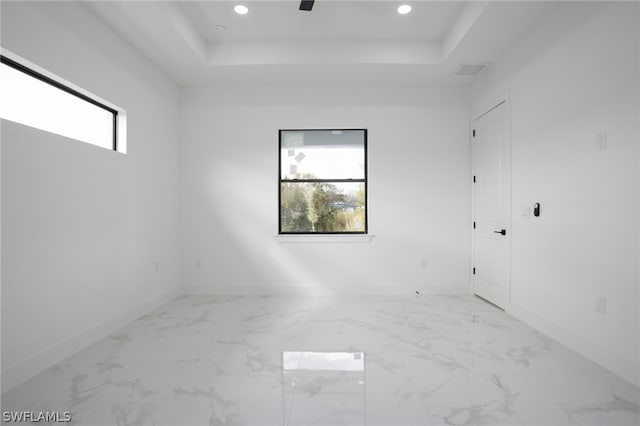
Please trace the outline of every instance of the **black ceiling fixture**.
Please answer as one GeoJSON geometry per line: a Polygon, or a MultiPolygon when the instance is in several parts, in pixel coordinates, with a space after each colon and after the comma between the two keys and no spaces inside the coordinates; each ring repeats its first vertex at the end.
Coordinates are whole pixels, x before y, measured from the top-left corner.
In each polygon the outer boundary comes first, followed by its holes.
{"type": "Polygon", "coordinates": [[[299,10],[304,11],[311,11],[313,7],[314,3],[315,0],[302,0],[300,3],[300,5],[299,10]]]}

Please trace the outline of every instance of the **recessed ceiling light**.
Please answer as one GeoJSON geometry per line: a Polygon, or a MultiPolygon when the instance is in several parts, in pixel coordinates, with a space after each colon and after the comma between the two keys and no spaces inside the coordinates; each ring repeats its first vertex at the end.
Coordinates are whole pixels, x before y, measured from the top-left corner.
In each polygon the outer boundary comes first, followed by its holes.
{"type": "Polygon", "coordinates": [[[225,29],[226,28],[222,25],[215,25],[214,28],[215,31],[218,32],[223,32],[225,29]]]}
{"type": "Polygon", "coordinates": [[[242,5],[237,5],[234,7],[234,11],[238,14],[242,15],[247,14],[249,10],[248,9],[246,6],[242,5]]]}
{"type": "Polygon", "coordinates": [[[343,132],[340,130],[333,130],[330,132],[334,135],[341,135],[343,132]]]}
{"type": "Polygon", "coordinates": [[[402,15],[407,14],[411,12],[412,8],[411,6],[407,4],[403,4],[397,8],[397,12],[402,15]]]}

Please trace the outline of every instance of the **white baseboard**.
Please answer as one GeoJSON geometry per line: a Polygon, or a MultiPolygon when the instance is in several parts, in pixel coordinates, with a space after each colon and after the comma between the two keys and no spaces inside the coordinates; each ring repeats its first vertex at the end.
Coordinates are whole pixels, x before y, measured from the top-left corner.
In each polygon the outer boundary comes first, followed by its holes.
{"type": "Polygon", "coordinates": [[[250,296],[325,296],[332,293],[323,288],[319,287],[302,285],[298,286],[270,286],[240,285],[236,286],[222,285],[188,285],[183,287],[183,293],[187,295],[228,295],[241,296],[243,295],[250,296]]]}
{"type": "Polygon", "coordinates": [[[507,312],[522,321],[575,351],[595,362],[601,366],[636,386],[640,386],[640,365],[632,360],[623,358],[617,354],[601,346],[597,345],[557,324],[534,313],[521,306],[511,304],[507,312]]]}
{"type": "Polygon", "coordinates": [[[45,350],[19,363],[3,368],[1,380],[2,386],[2,394],[23,383],[38,374],[123,327],[129,324],[144,315],[180,296],[182,291],[176,289],[146,301],[124,312],[120,312],[110,319],[75,335],[67,340],[45,350]]]}
{"type": "Polygon", "coordinates": [[[281,296],[365,296],[369,295],[402,296],[414,296],[417,289],[423,295],[442,295],[469,294],[467,285],[454,287],[436,286],[396,285],[382,286],[384,285],[350,286],[338,289],[315,285],[301,285],[292,286],[276,286],[240,285],[231,286],[227,285],[188,285],[182,288],[185,295],[216,295],[281,296]]]}

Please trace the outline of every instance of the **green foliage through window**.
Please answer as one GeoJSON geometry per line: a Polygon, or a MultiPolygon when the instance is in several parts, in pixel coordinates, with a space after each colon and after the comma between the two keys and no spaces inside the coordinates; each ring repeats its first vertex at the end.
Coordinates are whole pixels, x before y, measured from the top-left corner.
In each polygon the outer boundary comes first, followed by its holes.
{"type": "Polygon", "coordinates": [[[279,233],[367,233],[366,202],[366,130],[281,130],[280,135],[280,214],[279,233]]]}

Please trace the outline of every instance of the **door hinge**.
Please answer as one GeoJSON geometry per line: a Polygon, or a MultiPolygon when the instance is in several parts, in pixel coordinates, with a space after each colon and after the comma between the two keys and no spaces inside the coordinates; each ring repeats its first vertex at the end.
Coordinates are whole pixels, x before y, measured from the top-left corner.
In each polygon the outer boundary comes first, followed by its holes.
{"type": "Polygon", "coordinates": [[[473,179],[473,183],[476,183],[476,177],[474,174],[473,179]]]}
{"type": "Polygon", "coordinates": [[[473,271],[473,275],[477,274],[476,273],[476,269],[474,266],[473,271]]]}
{"type": "Polygon", "coordinates": [[[476,229],[476,223],[474,220],[473,225],[473,229],[476,229]]]}
{"type": "Polygon", "coordinates": [[[477,130],[473,129],[472,134],[473,137],[476,137],[476,131],[477,130]]]}

